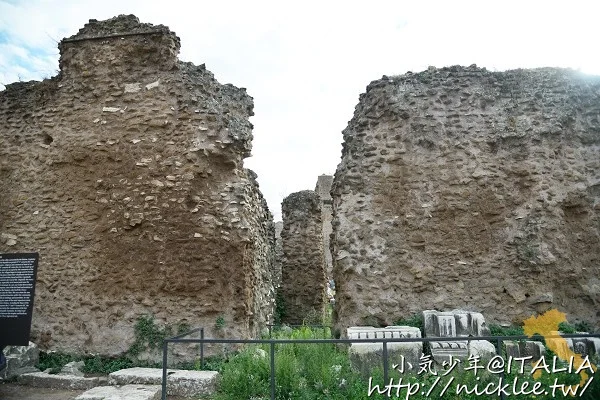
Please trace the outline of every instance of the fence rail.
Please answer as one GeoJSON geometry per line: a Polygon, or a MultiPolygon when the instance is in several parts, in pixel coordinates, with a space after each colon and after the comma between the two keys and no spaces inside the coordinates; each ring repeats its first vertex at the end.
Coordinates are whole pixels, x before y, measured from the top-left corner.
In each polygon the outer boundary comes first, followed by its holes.
{"type": "MultiPolygon", "coordinates": [[[[524,335],[512,336],[491,336],[443,337],[399,338],[339,339],[273,339],[271,328],[275,325],[269,325],[269,339],[224,339],[204,338],[204,327],[194,329],[188,332],[163,341],[162,389],[162,400],[166,400],[167,384],[167,378],[168,344],[174,343],[200,344],[201,367],[204,368],[204,344],[268,344],[270,348],[270,399],[275,400],[275,344],[315,343],[326,344],[378,343],[382,343],[382,351],[384,382],[389,382],[389,366],[388,343],[408,343],[419,342],[423,343],[438,342],[474,341],[481,340],[495,342],[496,354],[502,356],[502,343],[505,341],[538,340],[542,339],[541,335],[532,337],[524,335]],[[196,332],[200,332],[202,338],[184,338],[196,332]]],[[[600,338],[600,333],[588,334],[544,335],[543,339],[600,338]]],[[[312,327],[328,328],[324,325],[316,325],[312,327]]],[[[500,383],[505,376],[502,372],[500,383]]],[[[506,398],[502,392],[501,399],[506,398]]]]}

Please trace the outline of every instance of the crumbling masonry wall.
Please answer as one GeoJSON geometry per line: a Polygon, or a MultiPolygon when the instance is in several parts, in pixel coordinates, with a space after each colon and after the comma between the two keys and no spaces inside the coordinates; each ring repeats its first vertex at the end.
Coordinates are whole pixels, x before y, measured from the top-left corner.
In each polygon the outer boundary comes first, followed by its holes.
{"type": "Polygon", "coordinates": [[[328,279],[332,278],[332,268],[333,266],[330,248],[330,236],[332,232],[332,227],[331,223],[332,219],[332,198],[330,192],[333,180],[333,176],[329,175],[320,175],[315,186],[315,191],[319,197],[320,202],[322,226],[323,248],[326,266],[326,274],[328,279]]]}
{"type": "Polygon", "coordinates": [[[301,324],[308,317],[312,316],[317,317],[322,315],[325,302],[325,291],[326,285],[325,262],[323,247],[321,211],[319,196],[313,191],[307,190],[290,194],[283,200],[282,205],[283,229],[281,233],[283,252],[280,297],[283,301],[285,312],[281,322],[292,324],[301,324]]]}
{"type": "Polygon", "coordinates": [[[253,173],[243,167],[243,158],[250,156],[253,100],[243,89],[219,84],[205,67],[178,61],[179,37],[162,25],[141,24],[135,16],[121,16],[105,21],[90,20],[79,33],[60,42],[60,74],[42,82],[14,83],[0,93],[0,252],[39,251],[40,257],[33,323],[33,338],[43,349],[110,354],[125,352],[133,341],[135,321],[142,315],[153,315],[160,324],[204,326],[208,337],[220,334],[232,337],[255,336],[272,317],[274,300],[271,273],[274,256],[274,225],[253,173]]]}
{"type": "Polygon", "coordinates": [[[490,323],[517,323],[531,315],[554,307],[567,313],[570,321],[585,320],[600,329],[600,132],[600,78],[581,75],[574,71],[552,68],[492,72],[472,66],[435,69],[372,81],[361,98],[344,133],[343,154],[333,182],[334,237],[333,248],[337,325],[342,333],[344,326],[386,324],[426,309],[449,310],[457,308],[482,312],[490,323]]]}

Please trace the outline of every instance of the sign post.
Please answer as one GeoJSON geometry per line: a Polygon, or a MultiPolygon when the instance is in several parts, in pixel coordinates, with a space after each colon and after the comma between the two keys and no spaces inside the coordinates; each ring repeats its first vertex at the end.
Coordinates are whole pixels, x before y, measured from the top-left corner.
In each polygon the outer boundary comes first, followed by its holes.
{"type": "Polygon", "coordinates": [[[35,287],[39,255],[38,253],[14,253],[12,254],[0,254],[0,346],[9,345],[25,346],[29,345],[35,287]]]}

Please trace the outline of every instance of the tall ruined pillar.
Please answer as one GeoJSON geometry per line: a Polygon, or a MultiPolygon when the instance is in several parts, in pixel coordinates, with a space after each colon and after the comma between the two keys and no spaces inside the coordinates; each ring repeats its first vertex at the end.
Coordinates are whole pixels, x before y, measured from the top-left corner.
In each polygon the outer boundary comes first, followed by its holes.
{"type": "Polygon", "coordinates": [[[281,295],[284,305],[285,313],[281,321],[291,324],[300,324],[309,316],[317,317],[322,315],[325,302],[325,293],[326,281],[320,200],[318,195],[313,191],[307,190],[291,194],[282,201],[283,229],[281,233],[283,248],[281,295]]]}
{"type": "Polygon", "coordinates": [[[220,84],[206,68],[177,60],[180,39],[165,26],[141,23],[132,14],[103,21],[92,20],[75,35],[60,42],[60,75],[46,81],[10,84],[0,95],[0,252],[37,251],[40,255],[33,324],[33,337],[44,349],[107,354],[123,353],[134,341],[134,327],[140,316],[152,315],[160,324],[205,326],[207,336],[250,337],[272,320],[274,298],[271,273],[274,256],[274,230],[272,217],[258,188],[255,173],[243,167],[243,159],[251,154],[253,101],[243,88],[220,84]]]}
{"type": "Polygon", "coordinates": [[[320,201],[322,225],[323,244],[326,267],[326,274],[329,280],[332,278],[332,258],[330,248],[330,236],[332,232],[332,227],[331,223],[332,219],[332,198],[330,192],[333,180],[333,176],[329,175],[320,175],[315,186],[315,191],[319,197],[320,201]]]}
{"type": "Polygon", "coordinates": [[[534,314],[555,308],[566,313],[571,321],[583,320],[600,329],[600,79],[568,70],[550,68],[493,72],[473,66],[444,68],[379,79],[371,83],[361,98],[348,127],[344,131],[343,153],[333,181],[333,252],[337,323],[340,333],[348,326],[363,324],[392,324],[396,319],[429,309],[450,310],[458,308],[481,312],[490,322],[517,323],[534,314]]]}

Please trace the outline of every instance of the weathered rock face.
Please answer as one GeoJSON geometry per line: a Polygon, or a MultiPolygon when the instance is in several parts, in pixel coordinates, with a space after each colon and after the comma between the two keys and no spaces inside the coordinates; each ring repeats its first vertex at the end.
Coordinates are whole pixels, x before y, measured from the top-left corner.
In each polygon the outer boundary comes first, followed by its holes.
{"type": "Polygon", "coordinates": [[[333,176],[329,175],[320,175],[315,186],[315,191],[319,197],[320,201],[322,225],[323,225],[322,230],[324,254],[326,265],[326,273],[328,278],[332,277],[332,268],[333,266],[330,248],[330,236],[332,232],[332,227],[331,223],[332,219],[332,198],[330,192],[333,180],[333,176]]]}
{"type": "Polygon", "coordinates": [[[283,246],[281,237],[281,233],[283,229],[283,221],[279,221],[274,223],[275,229],[275,256],[274,269],[272,274],[273,278],[273,284],[276,291],[281,285],[281,280],[283,257],[283,246]]]}
{"type": "Polygon", "coordinates": [[[306,317],[322,315],[325,299],[326,280],[322,233],[323,227],[321,217],[320,198],[314,191],[307,190],[291,194],[283,200],[282,205],[283,228],[281,235],[283,248],[282,277],[280,292],[284,302],[285,314],[282,318],[283,322],[291,324],[301,324],[306,317]]]}
{"type": "Polygon", "coordinates": [[[339,328],[367,323],[385,325],[425,309],[463,309],[482,312],[490,322],[518,322],[534,313],[555,307],[568,313],[570,321],[584,320],[600,326],[600,79],[561,69],[544,69],[491,72],[473,66],[436,69],[373,81],[361,96],[353,118],[344,132],[343,154],[333,182],[334,239],[332,244],[336,287],[336,313],[339,328]]]}
{"type": "Polygon", "coordinates": [[[133,325],[142,314],[153,314],[159,323],[204,326],[209,337],[217,319],[225,323],[222,334],[234,337],[255,335],[273,316],[273,290],[271,272],[274,256],[274,229],[272,217],[261,194],[253,172],[243,168],[243,159],[250,154],[253,100],[243,89],[219,84],[204,67],[178,61],[179,39],[165,27],[141,23],[133,16],[121,16],[103,22],[91,21],[76,35],[61,42],[60,75],[48,81],[10,84],[0,97],[0,230],[3,234],[0,252],[38,251],[40,256],[33,325],[33,337],[43,348],[116,354],[127,349],[133,340],[133,325]]]}

